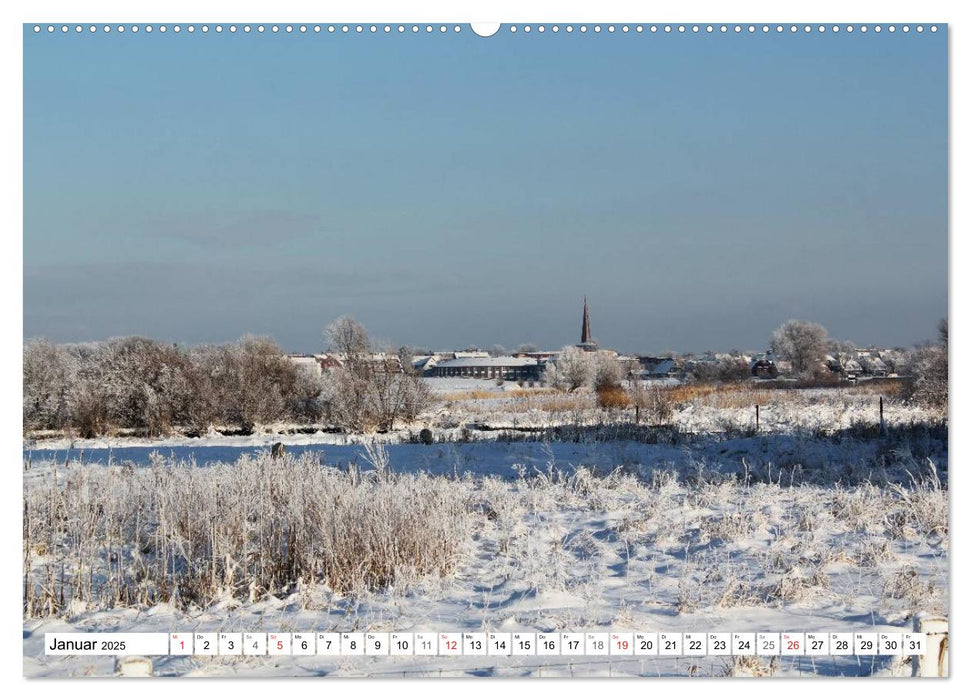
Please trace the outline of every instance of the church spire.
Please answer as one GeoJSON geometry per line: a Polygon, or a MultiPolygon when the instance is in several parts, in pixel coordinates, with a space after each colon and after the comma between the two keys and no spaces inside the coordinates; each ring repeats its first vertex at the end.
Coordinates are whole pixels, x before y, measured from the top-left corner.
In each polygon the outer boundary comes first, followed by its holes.
{"type": "Polygon", "coordinates": [[[589,345],[593,343],[593,340],[590,328],[589,310],[586,297],[584,297],[583,315],[581,337],[581,345],[589,345]]]}

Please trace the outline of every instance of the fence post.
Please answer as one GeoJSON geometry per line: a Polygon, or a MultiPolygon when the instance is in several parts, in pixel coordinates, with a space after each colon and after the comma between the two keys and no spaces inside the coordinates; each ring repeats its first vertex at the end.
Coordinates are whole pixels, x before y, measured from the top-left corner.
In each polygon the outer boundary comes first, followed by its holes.
{"type": "Polygon", "coordinates": [[[912,656],[912,675],[922,677],[948,677],[948,621],[946,617],[927,613],[919,613],[915,616],[913,625],[915,632],[921,632],[927,634],[924,654],[912,656]]]}
{"type": "Polygon", "coordinates": [[[880,431],[881,435],[886,435],[886,427],[884,419],[884,400],[883,396],[879,396],[879,421],[880,431]]]}
{"type": "Polygon", "coordinates": [[[756,432],[758,432],[760,428],[760,408],[758,404],[755,405],[756,421],[756,432]]]}

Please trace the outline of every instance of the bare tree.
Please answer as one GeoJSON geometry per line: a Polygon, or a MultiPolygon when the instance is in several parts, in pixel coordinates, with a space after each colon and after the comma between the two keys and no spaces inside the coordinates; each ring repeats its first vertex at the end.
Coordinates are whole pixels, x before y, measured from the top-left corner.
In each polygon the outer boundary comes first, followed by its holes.
{"type": "Polygon", "coordinates": [[[374,344],[364,327],[351,317],[345,315],[327,328],[326,334],[331,350],[337,354],[342,365],[331,374],[327,394],[333,419],[343,428],[357,432],[369,432],[375,430],[392,430],[401,418],[412,420],[431,404],[431,395],[421,378],[409,371],[404,371],[398,354],[393,352],[376,352],[374,344]]]}
{"type": "Polygon", "coordinates": [[[358,365],[366,364],[373,352],[372,342],[365,328],[351,316],[342,316],[326,328],[325,335],[329,349],[340,356],[342,365],[346,367],[354,365],[356,370],[360,369],[358,365]]]}
{"type": "Polygon", "coordinates": [[[240,383],[239,388],[239,417],[242,427],[250,427],[285,417],[285,408],[297,381],[297,370],[295,365],[287,359],[281,348],[271,338],[247,336],[237,342],[236,353],[240,383]]]}
{"type": "Polygon", "coordinates": [[[789,320],[781,326],[771,336],[770,347],[775,355],[790,362],[795,373],[802,375],[814,374],[825,357],[827,350],[827,332],[824,327],[816,323],[798,320],[789,320]]]}
{"type": "Polygon", "coordinates": [[[400,416],[404,420],[410,422],[415,421],[421,413],[425,412],[434,405],[434,397],[427,383],[417,376],[408,377],[402,388],[404,399],[402,403],[400,416]]]}
{"type": "Polygon", "coordinates": [[[401,366],[402,371],[408,374],[415,374],[416,372],[414,365],[415,352],[409,346],[405,345],[400,347],[397,351],[397,357],[401,366]]]}
{"type": "Polygon", "coordinates": [[[70,425],[77,430],[79,435],[84,438],[92,438],[103,434],[107,431],[109,424],[107,402],[103,386],[97,379],[82,375],[72,387],[70,399],[71,413],[70,425]]]}
{"type": "Polygon", "coordinates": [[[917,348],[912,354],[907,368],[910,375],[910,398],[925,404],[946,410],[948,402],[948,321],[944,318],[938,325],[938,344],[917,348]]]}

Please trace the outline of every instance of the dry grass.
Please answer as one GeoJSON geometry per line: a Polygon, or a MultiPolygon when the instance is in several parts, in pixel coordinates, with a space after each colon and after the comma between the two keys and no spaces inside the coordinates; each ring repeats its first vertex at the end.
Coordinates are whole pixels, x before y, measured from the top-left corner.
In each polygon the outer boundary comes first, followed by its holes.
{"type": "Polygon", "coordinates": [[[787,392],[778,390],[759,389],[749,384],[734,383],[716,384],[685,384],[661,389],[674,404],[685,405],[689,404],[717,408],[741,408],[750,407],[757,404],[766,405],[784,400],[787,392]]]}
{"type": "Polygon", "coordinates": [[[947,489],[931,463],[907,483],[846,486],[789,486],[698,471],[689,475],[657,470],[642,478],[623,468],[606,471],[585,467],[522,471],[519,479],[454,479],[393,473],[386,450],[376,445],[364,450],[373,472],[329,469],[307,455],[299,459],[245,458],[234,464],[203,468],[161,462],[147,469],[81,467],[30,479],[25,499],[25,614],[58,615],[84,606],[102,609],[167,601],[183,606],[285,594],[317,584],[350,593],[424,585],[457,573],[466,581],[465,565],[478,566],[475,576],[539,591],[561,590],[597,601],[617,564],[640,583],[636,595],[681,612],[752,607],[810,606],[870,597],[878,608],[896,613],[946,609],[947,489]],[[914,559],[914,553],[940,558],[937,571],[914,559]]]}
{"type": "Polygon", "coordinates": [[[597,390],[597,403],[600,408],[605,409],[620,409],[625,408],[630,405],[630,399],[627,393],[622,387],[616,386],[612,386],[602,388],[597,390]]]}
{"type": "MultiPolygon", "coordinates": [[[[204,468],[184,463],[159,463],[145,469],[79,467],[24,490],[25,615],[56,614],[79,603],[103,608],[164,602],[205,605],[222,598],[253,600],[265,594],[284,594],[303,584],[321,583],[341,593],[406,586],[426,576],[449,575],[467,543],[472,523],[466,482],[415,474],[393,475],[385,462],[376,472],[342,471],[323,466],[311,457],[273,459],[264,455],[204,468]]],[[[375,451],[367,459],[380,463],[381,455],[375,451]]]]}
{"type": "Polygon", "coordinates": [[[878,380],[871,380],[841,387],[841,391],[851,396],[883,396],[889,398],[894,398],[903,395],[906,386],[904,382],[898,379],[882,379],[878,380]]]}

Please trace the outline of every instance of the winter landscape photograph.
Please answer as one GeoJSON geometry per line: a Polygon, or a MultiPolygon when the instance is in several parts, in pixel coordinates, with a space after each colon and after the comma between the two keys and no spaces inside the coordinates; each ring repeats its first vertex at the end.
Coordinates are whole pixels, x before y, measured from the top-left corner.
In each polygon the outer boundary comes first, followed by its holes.
{"type": "Polygon", "coordinates": [[[23,675],[31,679],[151,675],[173,677],[561,678],[946,676],[949,605],[948,322],[948,28],[946,24],[788,25],[510,24],[477,33],[469,24],[169,24],[23,25],[23,675]],[[70,640],[83,633],[164,635],[171,653],[85,653],[70,640]],[[926,657],[886,641],[927,633],[926,657]]]}

